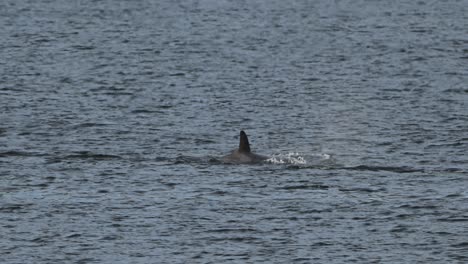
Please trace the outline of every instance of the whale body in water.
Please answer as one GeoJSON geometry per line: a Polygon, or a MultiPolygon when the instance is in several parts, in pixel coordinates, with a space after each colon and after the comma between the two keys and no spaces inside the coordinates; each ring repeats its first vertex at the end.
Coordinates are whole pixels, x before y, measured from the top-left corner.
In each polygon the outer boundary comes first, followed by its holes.
{"type": "Polygon", "coordinates": [[[226,163],[242,164],[245,163],[259,163],[268,159],[268,157],[266,156],[255,154],[251,152],[250,146],[247,135],[244,131],[240,131],[240,140],[238,149],[233,150],[230,154],[223,157],[222,156],[222,161],[226,163]]]}

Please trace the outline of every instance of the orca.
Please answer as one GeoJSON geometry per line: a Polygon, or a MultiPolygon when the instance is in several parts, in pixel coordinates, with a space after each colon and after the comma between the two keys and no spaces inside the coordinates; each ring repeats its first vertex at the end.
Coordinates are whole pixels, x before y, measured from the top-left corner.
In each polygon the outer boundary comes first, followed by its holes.
{"type": "Polygon", "coordinates": [[[240,131],[240,140],[238,149],[233,150],[230,154],[222,157],[222,161],[225,163],[244,164],[246,164],[259,163],[268,159],[269,157],[252,153],[250,147],[250,146],[247,135],[244,131],[240,131]]]}

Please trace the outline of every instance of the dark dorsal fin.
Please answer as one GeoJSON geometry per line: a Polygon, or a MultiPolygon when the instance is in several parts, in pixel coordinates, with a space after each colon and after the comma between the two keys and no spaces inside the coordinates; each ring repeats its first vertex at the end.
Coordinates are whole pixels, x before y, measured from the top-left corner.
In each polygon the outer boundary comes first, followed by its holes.
{"type": "Polygon", "coordinates": [[[240,131],[240,138],[239,149],[237,149],[241,152],[247,152],[249,153],[251,151],[247,135],[246,134],[244,131],[240,131]]]}

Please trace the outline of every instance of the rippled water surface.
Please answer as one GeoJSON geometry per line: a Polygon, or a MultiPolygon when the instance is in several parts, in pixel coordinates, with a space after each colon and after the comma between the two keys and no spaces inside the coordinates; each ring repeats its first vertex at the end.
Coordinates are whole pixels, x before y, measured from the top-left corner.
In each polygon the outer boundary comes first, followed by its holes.
{"type": "Polygon", "coordinates": [[[225,1],[211,0],[189,1],[21,1],[5,0],[0,6],[0,263],[467,263],[468,255],[468,0],[430,1],[225,1]],[[255,152],[272,157],[269,162],[255,165],[228,165],[218,159],[237,146],[239,130],[245,129],[255,152]]]}

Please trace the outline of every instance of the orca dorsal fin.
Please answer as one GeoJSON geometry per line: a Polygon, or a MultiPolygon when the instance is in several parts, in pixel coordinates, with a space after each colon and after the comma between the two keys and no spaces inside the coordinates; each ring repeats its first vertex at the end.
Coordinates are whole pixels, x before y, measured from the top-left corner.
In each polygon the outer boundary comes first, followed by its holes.
{"type": "Polygon", "coordinates": [[[237,149],[241,152],[245,152],[249,153],[251,152],[249,143],[248,138],[245,132],[244,131],[240,131],[240,138],[239,149],[237,149]]]}

